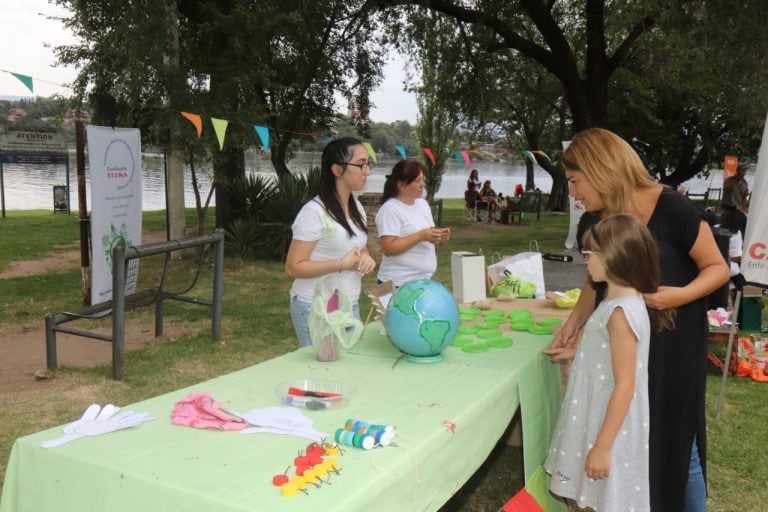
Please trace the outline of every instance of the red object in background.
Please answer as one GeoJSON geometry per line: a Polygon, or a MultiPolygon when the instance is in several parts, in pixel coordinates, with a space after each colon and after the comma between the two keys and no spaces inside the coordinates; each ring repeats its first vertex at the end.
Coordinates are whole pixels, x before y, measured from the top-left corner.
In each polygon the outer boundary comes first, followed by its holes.
{"type": "Polygon", "coordinates": [[[519,196],[523,194],[524,191],[523,186],[522,184],[517,184],[515,185],[514,194],[515,196],[519,196]]]}
{"type": "Polygon", "coordinates": [[[500,512],[544,512],[544,510],[535,499],[530,495],[526,489],[522,489],[512,497],[509,501],[504,504],[500,510],[500,512]]]}

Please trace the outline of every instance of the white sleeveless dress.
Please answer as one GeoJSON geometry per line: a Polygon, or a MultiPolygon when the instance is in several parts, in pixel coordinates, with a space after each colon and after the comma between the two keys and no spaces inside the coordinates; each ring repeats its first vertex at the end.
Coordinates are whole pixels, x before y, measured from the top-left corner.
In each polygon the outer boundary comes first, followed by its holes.
{"type": "Polygon", "coordinates": [[[597,512],[646,512],[650,510],[649,482],[649,449],[648,354],[650,335],[650,326],[646,305],[641,297],[621,297],[600,303],[587,322],[571,368],[568,384],[550,449],[544,464],[545,469],[552,475],[550,489],[555,494],[575,500],[580,507],[590,507],[597,512]],[[614,386],[610,344],[607,331],[607,322],[616,307],[622,308],[629,324],[638,339],[635,393],[624,422],[614,442],[611,454],[609,477],[599,480],[588,479],[584,468],[586,456],[600,431],[608,402],[614,386]]]}

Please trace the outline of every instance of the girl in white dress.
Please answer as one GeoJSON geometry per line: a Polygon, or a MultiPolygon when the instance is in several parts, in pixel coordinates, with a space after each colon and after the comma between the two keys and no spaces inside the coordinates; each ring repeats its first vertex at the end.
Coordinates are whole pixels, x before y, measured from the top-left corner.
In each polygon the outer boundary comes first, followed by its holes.
{"type": "Polygon", "coordinates": [[[607,294],[586,323],[578,348],[568,347],[550,348],[544,352],[558,359],[574,357],[566,391],[549,453],[543,467],[551,474],[550,491],[573,501],[580,507],[589,507],[598,512],[646,512],[650,510],[649,471],[649,415],[647,362],[651,328],[659,330],[671,327],[674,311],[647,310],[642,294],[656,292],[659,280],[659,261],[656,244],[647,228],[637,219],[628,215],[613,215],[602,220],[586,233],[583,253],[590,279],[607,284],[607,294]]]}
{"type": "Polygon", "coordinates": [[[377,278],[380,282],[393,281],[395,288],[414,279],[430,279],[436,269],[437,263],[434,245],[443,243],[450,239],[450,228],[436,228],[429,204],[422,197],[425,186],[423,165],[416,160],[401,160],[394,167],[386,179],[380,207],[376,216],[376,223],[383,255],[377,278]]]}
{"type": "Polygon", "coordinates": [[[338,273],[346,291],[353,303],[355,317],[359,318],[358,302],[361,286],[361,276],[373,271],[376,264],[368,252],[366,214],[361,204],[351,193],[363,190],[371,168],[368,152],[359,140],[352,138],[342,138],[330,142],[322,153],[320,175],[317,195],[301,208],[292,226],[293,238],[286,258],[285,269],[288,276],[294,278],[290,294],[291,302],[290,308],[292,321],[300,346],[311,346],[308,322],[316,284],[327,274],[338,273]]]}

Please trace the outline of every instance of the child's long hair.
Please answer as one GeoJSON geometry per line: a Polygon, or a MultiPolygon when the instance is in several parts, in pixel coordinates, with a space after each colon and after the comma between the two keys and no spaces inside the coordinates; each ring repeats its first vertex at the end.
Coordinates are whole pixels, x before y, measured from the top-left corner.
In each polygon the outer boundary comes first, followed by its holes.
{"type": "MultiPolygon", "coordinates": [[[[647,227],[634,217],[626,214],[618,214],[604,218],[585,233],[583,242],[584,248],[599,254],[605,265],[607,278],[617,284],[631,287],[642,293],[655,293],[659,287],[660,275],[658,250],[656,243],[647,227]]],[[[656,333],[674,327],[675,310],[660,310],[648,308],[651,325],[656,333]]]]}

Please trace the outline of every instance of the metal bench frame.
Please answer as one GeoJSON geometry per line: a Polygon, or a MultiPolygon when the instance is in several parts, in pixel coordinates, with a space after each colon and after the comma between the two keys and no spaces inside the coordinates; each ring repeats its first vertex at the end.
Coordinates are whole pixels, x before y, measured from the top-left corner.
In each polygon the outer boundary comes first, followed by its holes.
{"type": "Polygon", "coordinates": [[[49,314],[45,316],[47,368],[52,369],[57,367],[56,331],[112,343],[112,376],[114,380],[121,380],[124,373],[125,333],[125,311],[154,303],[155,309],[155,337],[163,334],[163,301],[173,300],[212,307],[212,341],[217,341],[221,335],[221,321],[223,286],[224,240],[223,231],[218,230],[213,234],[134,247],[116,246],[113,252],[112,286],[113,294],[112,300],[88,306],[78,311],[61,313],[57,315],[49,314]],[[205,261],[202,250],[197,262],[196,274],[187,289],[180,292],[169,292],[163,289],[172,252],[184,249],[207,246],[211,245],[213,249],[214,263],[212,297],[210,301],[183,296],[195,286],[205,261]],[[165,262],[162,273],[154,287],[140,290],[129,294],[125,294],[128,265],[131,260],[151,256],[165,253],[165,262]],[[112,331],[111,335],[64,326],[65,323],[80,319],[95,319],[107,317],[112,316],[112,331]]]}

